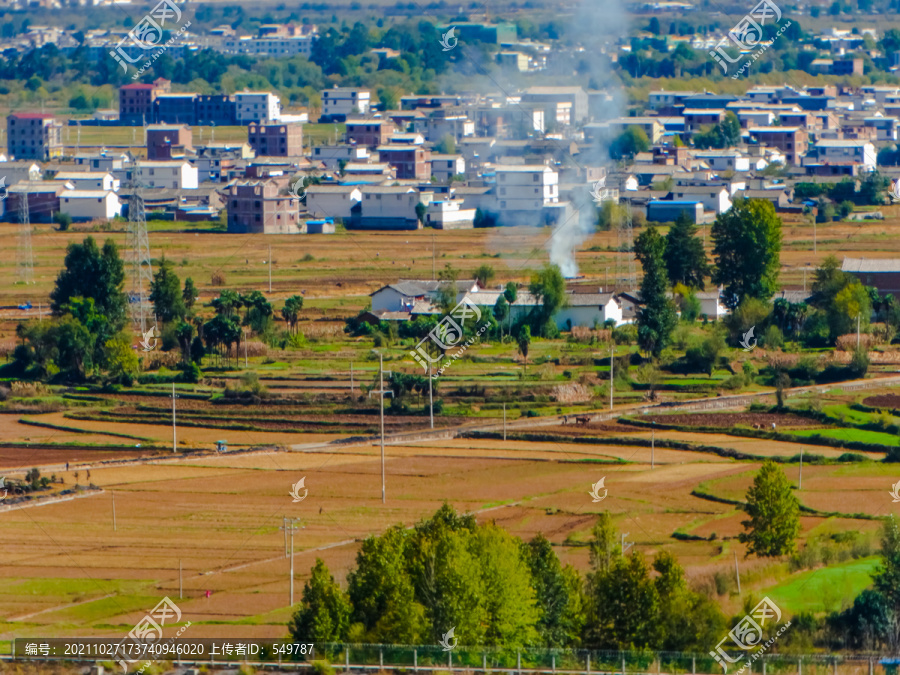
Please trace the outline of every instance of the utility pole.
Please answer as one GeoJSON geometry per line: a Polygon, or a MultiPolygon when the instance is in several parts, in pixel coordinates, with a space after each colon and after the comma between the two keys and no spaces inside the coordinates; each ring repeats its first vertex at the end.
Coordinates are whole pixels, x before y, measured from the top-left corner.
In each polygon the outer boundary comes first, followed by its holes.
{"type": "Polygon", "coordinates": [[[173,381],[172,386],[172,415],[173,437],[173,453],[177,453],[177,446],[176,423],[176,401],[175,384],[173,381]]]}
{"type": "Polygon", "coordinates": [[[436,280],[435,265],[435,255],[436,257],[435,248],[435,235],[433,232],[432,237],[432,281],[436,280]]]}
{"type": "Polygon", "coordinates": [[[32,227],[30,222],[29,201],[29,188],[26,187],[23,192],[18,193],[19,235],[17,263],[18,280],[27,285],[34,283],[33,270],[32,227]]]}
{"type": "Polygon", "coordinates": [[[179,559],[179,598],[181,599],[183,596],[183,586],[182,565],[182,561],[183,560],[179,559]]]}
{"type": "Polygon", "coordinates": [[[244,329],[244,337],[243,344],[244,342],[245,360],[245,368],[248,367],[248,351],[247,344],[249,337],[249,335],[246,329],[244,329]]]}
{"type": "Polygon", "coordinates": [[[149,308],[148,288],[153,283],[153,276],[144,202],[141,191],[141,180],[139,162],[135,157],[132,163],[132,192],[129,202],[129,215],[126,248],[131,265],[131,278],[130,303],[132,319],[142,334],[147,332],[147,315],[149,308]]]}
{"type": "Polygon", "coordinates": [[[614,370],[614,345],[611,344],[610,351],[610,407],[611,412],[613,409],[614,370]]]}
{"type": "Polygon", "coordinates": [[[429,383],[429,404],[430,424],[430,428],[433,429],[434,427],[433,404],[433,387],[432,368],[432,364],[429,359],[429,367],[428,371],[429,383]]]}
{"type": "Polygon", "coordinates": [[[353,363],[351,360],[350,365],[350,386],[351,394],[353,393],[354,389],[354,378],[353,367],[353,363]]]}
{"type": "Polygon", "coordinates": [[[503,405],[503,440],[506,441],[506,406],[504,402],[503,405]]]}
{"type": "Polygon", "coordinates": [[[655,465],[654,461],[655,441],[655,421],[653,422],[654,426],[651,430],[651,469],[653,469],[655,465]]]}
{"type": "Polygon", "coordinates": [[[857,318],[857,346],[856,344],[857,352],[860,348],[860,319],[861,315],[862,314],[858,313],[857,318]]]}
{"type": "Polygon", "coordinates": [[[268,247],[268,290],[270,294],[272,291],[272,267],[271,248],[271,244],[268,247]]]}
{"type": "Polygon", "coordinates": [[[801,446],[799,469],[798,490],[802,490],[802,471],[803,453],[803,449],[801,446]]]}
{"type": "Polygon", "coordinates": [[[738,561],[736,553],[736,550],[733,550],[735,564],[735,568],[737,585],[739,596],[741,595],[741,589],[739,572],[738,561]]]}
{"type": "Polygon", "coordinates": [[[623,557],[629,547],[633,546],[633,542],[629,543],[626,548],[626,538],[631,533],[625,533],[621,535],[621,550],[623,557]]]}
{"type": "Polygon", "coordinates": [[[117,531],[116,513],[115,506],[114,492],[111,492],[112,502],[112,512],[114,528],[114,531],[117,531]]]}
{"type": "MultiPolygon", "coordinates": [[[[382,504],[386,503],[385,474],[385,446],[384,423],[384,408],[383,403],[385,393],[393,397],[393,391],[384,389],[383,378],[384,374],[383,365],[383,355],[379,353],[379,389],[368,392],[370,396],[376,393],[379,395],[380,407],[381,465],[382,489],[382,504]]],[[[390,375],[392,371],[388,371],[390,375]]]]}
{"type": "Polygon", "coordinates": [[[290,530],[290,591],[289,593],[290,607],[294,606],[294,532],[298,529],[303,529],[304,526],[297,527],[296,523],[300,522],[300,519],[283,517],[284,527],[282,528],[285,532],[285,537],[290,530]]]}

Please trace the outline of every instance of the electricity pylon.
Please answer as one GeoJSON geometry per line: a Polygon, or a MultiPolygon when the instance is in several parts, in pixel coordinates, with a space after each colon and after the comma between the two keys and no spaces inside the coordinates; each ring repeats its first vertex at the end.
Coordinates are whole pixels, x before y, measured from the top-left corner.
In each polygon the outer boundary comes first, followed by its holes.
{"type": "Polygon", "coordinates": [[[19,236],[17,255],[17,272],[18,280],[26,285],[34,283],[33,274],[33,259],[30,218],[27,189],[18,194],[19,236]]]}
{"type": "Polygon", "coordinates": [[[143,335],[147,332],[147,320],[151,315],[149,303],[149,289],[153,279],[144,201],[141,192],[139,163],[135,157],[132,163],[132,192],[129,202],[129,213],[127,237],[127,257],[131,262],[131,273],[130,306],[132,319],[143,335]]]}

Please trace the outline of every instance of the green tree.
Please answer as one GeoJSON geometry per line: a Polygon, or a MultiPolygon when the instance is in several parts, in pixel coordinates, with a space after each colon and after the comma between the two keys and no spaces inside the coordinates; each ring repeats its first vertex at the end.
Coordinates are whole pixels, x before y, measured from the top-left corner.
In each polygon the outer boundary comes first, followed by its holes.
{"type": "Polygon", "coordinates": [[[680,283],[692,288],[705,289],[705,280],[711,270],[703,245],[702,239],[697,235],[697,228],[688,215],[683,212],[677,218],[665,238],[664,258],[669,281],[674,285],[680,283]]]}
{"type": "Polygon", "coordinates": [[[217,315],[229,318],[235,316],[240,308],[243,306],[243,299],[240,293],[226,289],[221,292],[219,297],[212,300],[211,304],[217,315]]]}
{"type": "Polygon", "coordinates": [[[447,262],[444,269],[438,272],[439,287],[435,295],[435,299],[434,304],[440,308],[443,314],[448,314],[456,305],[459,291],[457,282],[458,278],[458,271],[447,262]]]}
{"type": "Polygon", "coordinates": [[[539,272],[531,276],[529,291],[541,304],[532,311],[532,319],[531,324],[536,334],[542,337],[554,337],[557,333],[556,325],[553,319],[558,311],[566,305],[566,285],[565,280],[558,266],[554,264],[545,265],[539,272]]]}
{"type": "Polygon", "coordinates": [[[155,315],[164,323],[169,323],[177,319],[183,319],[186,312],[180,280],[174,270],[174,264],[163,256],[155,272],[150,287],[150,300],[153,304],[155,315]]]}
{"type": "Polygon", "coordinates": [[[711,234],[714,244],[715,269],[712,277],[714,282],[724,286],[723,303],[733,310],[745,297],[753,297],[769,300],[777,289],[782,239],[782,224],[769,201],[744,199],[735,201],[730,210],[718,216],[711,229],[711,234]]]}
{"type": "Polygon", "coordinates": [[[492,266],[487,264],[483,264],[477,268],[474,274],[474,278],[480,288],[487,288],[495,276],[495,272],[492,266]]]}
{"type": "Polygon", "coordinates": [[[542,534],[538,534],[530,542],[521,544],[531,573],[533,586],[540,614],[537,624],[537,628],[542,644],[551,647],[570,647],[578,644],[585,619],[583,594],[581,578],[571,566],[563,566],[553,549],[551,544],[542,534]]]}
{"type": "Polygon", "coordinates": [[[191,277],[185,279],[182,295],[182,299],[185,307],[188,311],[191,311],[196,301],[199,297],[199,293],[191,277]]]}
{"type": "Polygon", "coordinates": [[[599,641],[596,646],[602,649],[617,649],[646,648],[655,643],[659,599],[654,582],[650,579],[649,570],[643,555],[633,551],[629,557],[616,557],[609,572],[598,576],[593,585],[594,596],[592,600],[595,610],[599,641]]]}
{"type": "Polygon", "coordinates": [[[297,295],[293,295],[286,299],[284,307],[282,310],[282,316],[288,324],[290,333],[295,333],[295,328],[299,320],[299,315],[303,305],[303,296],[297,295]]]}
{"type": "Polygon", "coordinates": [[[627,157],[632,157],[638,153],[648,151],[650,147],[650,141],[646,133],[641,127],[635,126],[630,126],[615,138],[610,145],[609,152],[611,158],[617,160],[623,159],[627,157]]]}
{"type": "Polygon", "coordinates": [[[792,492],[791,484],[780,467],[771,460],[766,460],[763,464],[746,496],[747,502],[745,510],[751,518],[741,522],[746,531],[739,534],[739,541],[748,544],[747,555],[752,553],[762,557],[773,557],[791,553],[796,549],[796,540],[800,531],[799,504],[792,492]]]}
{"type": "Polygon", "coordinates": [[[674,304],[668,296],[668,281],[664,257],[666,241],[652,225],[644,230],[635,241],[635,254],[643,269],[643,276],[641,286],[641,306],[637,313],[638,343],[643,350],[657,358],[669,342],[671,334],[677,322],[677,317],[674,304]]]}
{"type": "Polygon", "coordinates": [[[720,123],[724,140],[728,147],[734,146],[740,143],[741,139],[741,128],[739,120],[736,114],[729,109],[725,114],[723,121],[720,123]]]}
{"type": "Polygon", "coordinates": [[[267,333],[270,329],[272,325],[274,313],[274,309],[272,305],[260,291],[254,291],[243,297],[243,303],[247,310],[243,322],[244,325],[250,326],[251,330],[257,334],[261,335],[267,333]]]}
{"type": "Polygon", "coordinates": [[[527,360],[531,339],[531,332],[530,327],[526,324],[522,324],[516,337],[517,346],[519,352],[523,358],[523,368],[527,373],[527,360]]]}
{"type": "Polygon", "coordinates": [[[502,337],[502,324],[504,320],[506,320],[510,312],[510,307],[505,297],[501,292],[498,297],[492,310],[492,314],[497,321],[500,327],[501,339],[502,337]]]}
{"type": "Polygon", "coordinates": [[[71,215],[65,212],[61,212],[54,213],[53,220],[58,226],[58,230],[62,232],[68,231],[72,223],[72,219],[71,215]]]}
{"type": "Polygon", "coordinates": [[[406,548],[409,539],[404,529],[396,525],[378,537],[370,537],[365,540],[357,555],[357,565],[348,578],[348,593],[353,609],[352,619],[361,626],[365,640],[372,643],[403,644],[420,644],[429,633],[424,607],[416,599],[414,586],[406,567],[406,548]]]}
{"type": "Polygon", "coordinates": [[[104,366],[111,376],[118,379],[128,380],[136,376],[140,370],[138,357],[132,346],[127,334],[121,334],[111,339],[106,341],[104,345],[104,366]]]}
{"type": "Polygon", "coordinates": [[[874,584],[874,588],[882,597],[886,606],[888,619],[887,626],[887,641],[892,653],[896,653],[900,644],[900,530],[893,515],[883,523],[880,534],[881,546],[880,550],[881,562],[872,576],[874,584]]]}
{"type": "Polygon", "coordinates": [[[451,155],[456,153],[456,142],[454,137],[449,133],[443,135],[439,142],[434,146],[434,151],[439,154],[449,154],[451,155]]]}
{"type": "Polygon", "coordinates": [[[323,561],[318,557],[311,571],[311,578],[305,583],[300,606],[294,614],[288,626],[290,634],[295,641],[337,642],[342,641],[346,636],[349,626],[351,607],[347,596],[339,586],[323,561]]]}
{"type": "Polygon", "coordinates": [[[114,332],[121,330],[126,322],[127,299],[122,289],[124,282],[124,267],[116,246],[112,239],[107,239],[101,251],[92,237],[86,237],[81,244],[73,243],[68,246],[63,270],[58,274],[55,287],[51,293],[51,308],[54,314],[61,315],[64,307],[73,297],[92,298],[99,313],[106,317],[114,332]]]}

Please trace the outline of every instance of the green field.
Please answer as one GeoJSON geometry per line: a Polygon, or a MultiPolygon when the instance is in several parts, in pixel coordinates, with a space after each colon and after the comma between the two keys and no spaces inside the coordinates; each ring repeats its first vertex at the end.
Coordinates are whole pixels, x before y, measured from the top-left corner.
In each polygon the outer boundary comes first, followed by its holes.
{"type": "Polygon", "coordinates": [[[771,598],[781,607],[790,607],[792,615],[802,612],[819,613],[823,612],[840,611],[854,597],[872,584],[871,574],[879,564],[880,556],[869,557],[793,574],[790,579],[765,590],[765,594],[771,598]]]}

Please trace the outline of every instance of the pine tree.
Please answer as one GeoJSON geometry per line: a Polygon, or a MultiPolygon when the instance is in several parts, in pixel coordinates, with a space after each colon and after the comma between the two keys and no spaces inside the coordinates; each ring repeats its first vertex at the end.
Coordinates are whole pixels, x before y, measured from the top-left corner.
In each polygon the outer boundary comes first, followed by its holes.
{"type": "Polygon", "coordinates": [[[692,288],[705,289],[705,278],[711,271],[701,238],[697,236],[697,228],[688,215],[683,212],[678,217],[666,237],[666,244],[664,256],[669,280],[673,285],[680,283],[692,288]]]}
{"type": "Polygon", "coordinates": [[[637,314],[638,334],[638,343],[643,350],[657,357],[669,342],[671,333],[677,323],[677,318],[674,305],[668,296],[668,279],[664,260],[665,240],[654,227],[649,227],[635,240],[635,254],[643,269],[643,277],[641,285],[641,296],[642,306],[637,314]]]}

